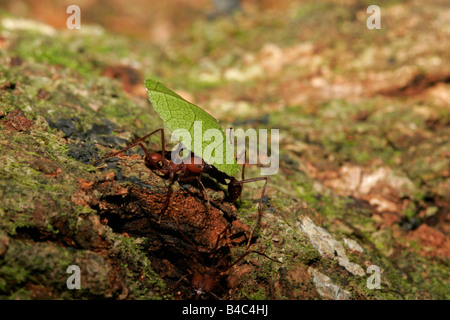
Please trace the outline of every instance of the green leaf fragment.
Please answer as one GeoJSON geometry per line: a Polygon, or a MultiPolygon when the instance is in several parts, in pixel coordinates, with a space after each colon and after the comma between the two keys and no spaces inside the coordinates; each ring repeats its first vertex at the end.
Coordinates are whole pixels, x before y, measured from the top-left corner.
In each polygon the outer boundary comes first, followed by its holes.
{"type": "Polygon", "coordinates": [[[182,129],[187,130],[190,134],[193,144],[190,151],[194,152],[194,154],[199,155],[200,148],[203,159],[208,163],[215,166],[219,170],[231,176],[235,174],[241,169],[233,156],[230,163],[230,155],[234,155],[230,144],[228,143],[224,132],[218,123],[216,119],[202,109],[187,101],[177,94],[169,89],[159,82],[153,80],[147,79],[145,83],[149,98],[155,110],[162,119],[165,125],[172,133],[177,130],[182,129]],[[205,137],[205,132],[210,129],[215,129],[221,133],[223,152],[221,161],[213,161],[218,159],[210,157],[211,141],[203,141],[202,137],[205,137]],[[201,129],[193,124],[197,121],[201,121],[201,129]],[[202,141],[201,146],[195,144],[199,141],[202,141]],[[208,153],[204,151],[208,149],[208,153]]]}

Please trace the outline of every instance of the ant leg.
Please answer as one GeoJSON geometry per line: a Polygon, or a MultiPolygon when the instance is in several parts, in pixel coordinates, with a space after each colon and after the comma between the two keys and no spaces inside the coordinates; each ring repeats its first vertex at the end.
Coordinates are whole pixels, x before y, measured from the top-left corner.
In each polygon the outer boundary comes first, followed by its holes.
{"type": "MultiPolygon", "coordinates": [[[[172,187],[174,183],[175,179],[175,172],[171,171],[169,179],[169,182],[168,191],[166,195],[166,200],[164,208],[162,212],[164,212],[168,209],[170,202],[172,191],[172,187]]],[[[143,150],[146,155],[146,159],[154,166],[156,167],[158,166],[156,162],[150,155],[150,154],[146,148],[142,143],[138,143],[138,146],[143,150]]],[[[158,221],[159,224],[161,220],[161,214],[158,221]]]]}
{"type": "MultiPolygon", "coordinates": [[[[190,239],[185,235],[180,226],[177,219],[174,217],[171,218],[175,221],[178,230],[183,238],[193,247],[196,252],[196,253],[203,264],[204,265],[206,264],[202,256],[200,255],[200,251],[196,244],[190,239]]],[[[215,253],[217,252],[220,241],[222,238],[224,233],[227,233],[229,230],[226,228],[218,234],[214,247],[213,252],[215,253]]]]}
{"type": "Polygon", "coordinates": [[[159,128],[142,137],[137,139],[133,142],[124,148],[118,151],[114,152],[112,152],[101,158],[91,163],[91,165],[95,165],[101,161],[115,156],[128,150],[132,148],[140,143],[150,136],[154,134],[159,131],[161,132],[162,153],[162,158],[165,159],[165,147],[164,130],[163,128],[159,128]]]}
{"type": "Polygon", "coordinates": [[[209,197],[207,191],[205,187],[201,181],[201,178],[198,176],[196,176],[196,179],[199,184],[201,187],[204,198],[207,202],[207,206],[208,212],[209,214],[211,207],[209,197]]]}
{"type": "MultiPolygon", "coordinates": [[[[183,238],[193,247],[198,254],[200,252],[196,244],[190,239],[185,235],[180,226],[177,219],[174,217],[171,218],[175,221],[178,230],[183,238]]],[[[204,262],[203,260],[202,262],[204,262]]]]}
{"type": "MultiPolygon", "coordinates": [[[[214,249],[214,252],[218,250],[217,249],[219,244],[220,239],[222,238],[223,234],[229,232],[229,230],[230,229],[226,228],[224,230],[219,233],[217,238],[216,241],[214,249]]],[[[229,246],[228,237],[227,239],[227,243],[229,246]]]]}
{"type": "MultiPolygon", "coordinates": [[[[241,159],[242,155],[244,155],[244,159],[242,171],[242,180],[245,180],[244,174],[246,161],[246,155],[247,153],[245,147],[244,149],[240,154],[235,156],[235,159],[237,163],[241,159]]],[[[232,138],[231,133],[233,130],[232,126],[231,128],[230,126],[229,133],[229,137],[230,145],[234,147],[234,141],[232,141],[232,138]]],[[[233,151],[234,153],[234,150],[233,151]]]]}
{"type": "MultiPolygon", "coordinates": [[[[242,169],[241,180],[242,181],[246,180],[245,179],[245,174],[246,158],[246,150],[244,150],[244,161],[242,169]]],[[[239,196],[239,200],[241,201],[241,193],[239,196]]]]}
{"type": "MultiPolygon", "coordinates": [[[[167,210],[169,206],[172,193],[172,187],[175,181],[174,176],[175,178],[175,175],[173,171],[170,174],[169,180],[169,184],[168,189],[166,196],[165,204],[163,209],[162,212],[163,213],[167,210]]],[[[162,214],[161,214],[159,218],[158,223],[160,223],[162,215],[162,214]]]]}
{"type": "Polygon", "coordinates": [[[247,245],[247,249],[250,245],[250,243],[254,232],[259,225],[262,217],[262,203],[269,177],[257,177],[259,178],[254,178],[238,181],[234,181],[233,184],[236,185],[241,184],[241,185],[246,183],[265,180],[265,183],[263,187],[258,206],[258,215],[257,220],[254,226],[251,231],[247,245]]]}
{"type": "Polygon", "coordinates": [[[259,251],[253,250],[249,250],[243,254],[229,266],[225,270],[220,273],[223,274],[225,273],[235,265],[238,263],[248,255],[252,253],[255,253],[265,257],[274,262],[282,264],[280,263],[283,263],[279,261],[268,256],[264,253],[259,251]]]}
{"type": "Polygon", "coordinates": [[[182,182],[186,182],[194,180],[196,180],[199,185],[204,198],[207,202],[208,214],[210,210],[210,202],[208,194],[205,187],[201,181],[201,174],[198,176],[194,176],[181,178],[177,179],[182,182]]]}
{"type": "Polygon", "coordinates": [[[239,155],[239,156],[236,157],[236,162],[238,162],[244,153],[244,161],[242,171],[242,180],[246,179],[244,178],[244,174],[246,162],[246,150],[242,151],[239,155]]]}
{"type": "MultiPolygon", "coordinates": [[[[145,155],[145,159],[147,159],[155,168],[159,168],[157,163],[153,158],[147,149],[142,143],[138,143],[138,146],[144,151],[145,155]]],[[[164,160],[165,159],[161,160],[164,161],[164,160]]]]}
{"type": "Polygon", "coordinates": [[[204,198],[207,202],[208,214],[210,211],[210,202],[209,197],[207,191],[205,187],[201,181],[201,176],[197,176],[195,177],[197,181],[201,187],[204,198]]]}

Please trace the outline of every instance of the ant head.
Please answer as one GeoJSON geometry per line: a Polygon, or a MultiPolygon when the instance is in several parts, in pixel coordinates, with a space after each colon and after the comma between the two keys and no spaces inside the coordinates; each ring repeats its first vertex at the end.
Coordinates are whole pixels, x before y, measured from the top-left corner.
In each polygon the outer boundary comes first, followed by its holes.
{"type": "Polygon", "coordinates": [[[162,160],[162,155],[158,153],[150,153],[145,157],[145,161],[148,165],[153,166],[154,162],[155,163],[159,165],[159,164],[163,159],[162,160]],[[151,159],[147,158],[150,157],[151,159]]]}
{"type": "Polygon", "coordinates": [[[198,296],[199,295],[209,292],[215,287],[216,281],[212,275],[205,273],[207,274],[195,274],[192,279],[192,286],[195,290],[198,296]]]}

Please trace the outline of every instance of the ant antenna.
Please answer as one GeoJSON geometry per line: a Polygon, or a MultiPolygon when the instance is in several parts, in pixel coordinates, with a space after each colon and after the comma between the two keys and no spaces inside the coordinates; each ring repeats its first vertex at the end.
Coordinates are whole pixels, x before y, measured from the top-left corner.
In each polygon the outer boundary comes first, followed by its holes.
{"type": "MultiPolygon", "coordinates": [[[[147,138],[152,135],[159,131],[161,132],[162,154],[162,159],[165,159],[165,144],[164,133],[164,129],[160,128],[159,128],[142,137],[137,139],[126,147],[118,151],[114,152],[112,152],[101,158],[91,163],[91,165],[95,165],[101,161],[111,157],[113,157],[126,151],[138,145],[142,148],[142,144],[139,144],[142,142],[147,138]]],[[[148,152],[144,147],[143,149],[147,156],[148,152]]]]}

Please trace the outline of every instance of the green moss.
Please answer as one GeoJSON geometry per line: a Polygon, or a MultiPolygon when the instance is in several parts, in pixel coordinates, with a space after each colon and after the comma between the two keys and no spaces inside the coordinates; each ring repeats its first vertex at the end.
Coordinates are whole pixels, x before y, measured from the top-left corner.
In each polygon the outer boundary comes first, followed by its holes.
{"type": "Polygon", "coordinates": [[[55,288],[65,286],[66,275],[65,270],[73,261],[70,257],[74,253],[70,253],[67,249],[56,246],[52,244],[41,243],[35,244],[29,242],[13,240],[9,245],[6,254],[0,260],[0,278],[4,279],[7,285],[0,289],[0,296],[12,298],[23,297],[24,293],[27,298],[31,298],[23,286],[28,283],[39,284],[42,280],[55,288]]]}
{"type": "Polygon", "coordinates": [[[123,264],[123,268],[127,271],[127,277],[130,281],[129,286],[135,298],[142,299],[161,299],[160,293],[164,292],[166,288],[165,284],[161,278],[151,267],[151,263],[140,245],[144,239],[135,239],[114,235],[115,242],[116,244],[112,251],[123,264]]]}
{"type": "Polygon", "coordinates": [[[245,297],[250,300],[267,300],[267,294],[264,290],[260,288],[255,291],[254,288],[251,292],[248,287],[247,290],[243,289],[243,292],[242,292],[245,297]]]}

